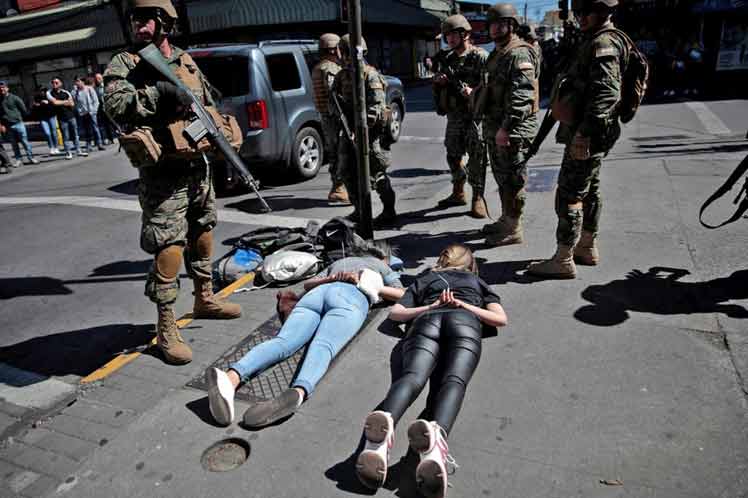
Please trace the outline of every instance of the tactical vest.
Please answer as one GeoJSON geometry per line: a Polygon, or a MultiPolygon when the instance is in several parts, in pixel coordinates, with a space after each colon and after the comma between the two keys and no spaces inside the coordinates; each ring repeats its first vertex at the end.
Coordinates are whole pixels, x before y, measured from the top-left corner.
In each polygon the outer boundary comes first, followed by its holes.
{"type": "Polygon", "coordinates": [[[486,63],[486,68],[483,79],[483,83],[487,89],[487,102],[484,109],[492,114],[503,115],[506,98],[506,92],[510,90],[511,82],[512,60],[509,56],[513,50],[523,47],[527,49],[534,59],[533,78],[534,95],[532,113],[539,112],[539,104],[540,100],[538,75],[539,69],[536,50],[532,45],[520,39],[513,38],[506,46],[494,49],[486,63]]]}
{"type": "Polygon", "coordinates": [[[312,75],[314,104],[317,110],[322,114],[329,114],[329,93],[330,83],[329,79],[337,74],[341,70],[341,66],[333,61],[329,60],[322,60],[313,70],[312,75]]]}
{"type": "MultiPolygon", "coordinates": [[[[343,96],[345,103],[350,108],[350,112],[352,112],[354,88],[353,81],[353,72],[351,69],[344,70],[340,78],[340,82],[339,93],[343,96]]],[[[386,94],[386,88],[387,86],[386,81],[378,71],[372,66],[368,64],[364,66],[364,75],[365,85],[372,73],[379,79],[386,94]]]]}

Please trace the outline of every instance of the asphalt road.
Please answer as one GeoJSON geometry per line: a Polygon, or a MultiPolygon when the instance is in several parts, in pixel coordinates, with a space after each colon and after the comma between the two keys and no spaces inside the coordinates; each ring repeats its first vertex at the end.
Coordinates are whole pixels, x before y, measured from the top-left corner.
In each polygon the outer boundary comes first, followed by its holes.
{"type": "MultiPolygon", "coordinates": [[[[542,283],[522,275],[526,262],[550,256],[554,249],[553,189],[562,150],[550,141],[531,163],[525,245],[486,249],[476,231],[483,223],[464,216],[465,209],[434,210],[435,201],[451,191],[442,142],[444,120],[431,112],[428,88],[410,89],[402,140],[393,147],[393,179],[402,219],[394,229],[376,233],[399,244],[410,275],[433,263],[439,247],[455,239],[472,245],[482,262],[482,275],[502,297],[511,323],[498,337],[484,341],[484,354],[449,443],[459,464],[450,496],[745,498],[748,494],[748,408],[745,393],[748,368],[747,219],[719,231],[705,231],[697,222],[698,207],[746,154],[746,101],[684,102],[645,106],[606,162],[601,182],[605,200],[600,240],[603,262],[598,268],[581,268],[578,280],[542,283]],[[624,485],[603,485],[620,478],[624,485]]],[[[100,496],[104,486],[109,496],[348,496],[364,493],[351,479],[350,461],[365,414],[387,390],[394,337],[373,328],[345,355],[303,409],[286,423],[254,434],[213,427],[191,407],[202,395],[182,385],[231,344],[193,343],[200,361],[187,371],[165,367],[152,357],[139,359],[111,381],[124,398],[131,392],[122,379],[139,379],[145,392],[150,376],[165,388],[133,407],[129,423],[98,422],[118,429],[105,445],[76,446],[68,440],[56,450],[33,430],[17,438],[22,444],[0,453],[10,488],[24,496],[100,496]],[[240,471],[218,475],[204,472],[198,462],[203,449],[226,434],[248,436],[253,445],[252,458],[240,471]],[[72,459],[69,467],[34,468],[40,449],[72,459]]],[[[134,346],[155,320],[155,310],[141,293],[150,258],[138,249],[139,213],[135,191],[136,171],[111,149],[80,161],[46,161],[0,178],[0,346],[28,357],[19,366],[71,385],[119,350],[134,346]]],[[[227,251],[233,238],[259,224],[297,224],[349,213],[351,208],[326,203],[329,180],[325,171],[311,181],[265,188],[263,194],[274,209],[273,218],[260,218],[251,193],[221,198],[216,255],[227,251]]],[[[407,445],[404,422],[398,429],[390,480],[380,495],[412,496],[412,460],[401,459],[407,445]]],[[[242,327],[270,313],[271,294],[249,293],[235,297],[250,312],[242,327]]],[[[178,310],[189,311],[191,287],[185,277],[178,310]]],[[[97,406],[118,406],[116,398],[95,398],[107,380],[90,392],[97,406]]],[[[488,180],[489,207],[495,212],[498,204],[495,182],[488,180]]],[[[725,216],[732,207],[727,201],[716,206],[709,216],[725,216]]],[[[423,405],[421,398],[403,420],[413,419],[423,405]]],[[[219,324],[213,330],[229,335],[231,325],[219,324]]],[[[81,434],[95,430],[82,423],[81,434]]]]}

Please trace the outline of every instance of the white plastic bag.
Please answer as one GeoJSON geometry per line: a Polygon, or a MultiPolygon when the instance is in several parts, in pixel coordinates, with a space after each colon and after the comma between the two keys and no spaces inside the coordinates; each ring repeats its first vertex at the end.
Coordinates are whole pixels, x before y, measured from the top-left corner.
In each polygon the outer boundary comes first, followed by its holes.
{"type": "Polygon", "coordinates": [[[268,283],[291,283],[300,281],[317,273],[319,260],[316,256],[305,252],[297,251],[279,251],[266,257],[263,263],[261,271],[261,275],[264,281],[268,283]]]}

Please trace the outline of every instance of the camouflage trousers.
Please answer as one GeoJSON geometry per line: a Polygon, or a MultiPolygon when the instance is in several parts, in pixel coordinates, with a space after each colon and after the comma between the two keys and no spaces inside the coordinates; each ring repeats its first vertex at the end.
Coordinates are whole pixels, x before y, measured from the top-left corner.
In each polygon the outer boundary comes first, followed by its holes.
{"type": "Polygon", "coordinates": [[[334,115],[328,114],[321,114],[321,124],[323,135],[325,150],[325,155],[329,165],[329,171],[332,184],[337,185],[343,182],[342,175],[340,171],[338,157],[338,143],[340,139],[340,126],[339,121],[334,115]]]}
{"type": "Polygon", "coordinates": [[[602,165],[603,153],[593,155],[589,160],[573,160],[569,154],[569,146],[565,150],[558,180],[558,185],[555,198],[555,208],[558,218],[556,236],[558,244],[570,246],[575,246],[581,235],[582,230],[588,231],[594,234],[598,231],[602,200],[599,188],[600,184],[600,170],[602,165]],[[582,209],[569,206],[582,202],[582,209]]]}
{"type": "Polygon", "coordinates": [[[526,158],[528,141],[524,140],[520,143],[514,143],[507,147],[498,147],[495,142],[495,137],[501,126],[501,124],[488,119],[484,124],[487,149],[492,172],[499,189],[502,205],[503,214],[515,218],[519,218],[524,210],[526,199],[525,187],[527,182],[527,169],[526,158]]]}
{"type": "Polygon", "coordinates": [[[464,181],[466,177],[475,193],[482,194],[485,189],[485,180],[487,159],[485,146],[482,137],[482,128],[480,122],[476,122],[468,113],[448,113],[444,144],[447,152],[447,160],[452,178],[452,183],[464,181]]]}
{"type": "MultiPolygon", "coordinates": [[[[157,258],[160,252],[166,248],[175,245],[188,248],[185,253],[187,271],[192,278],[209,279],[212,275],[210,254],[199,254],[189,248],[202,233],[211,231],[217,223],[215,195],[208,167],[199,161],[189,165],[185,162],[181,162],[140,169],[140,180],[138,188],[139,200],[142,210],[142,222],[140,240],[140,245],[143,250],[157,258]]],[[[158,283],[152,266],[146,285],[146,294],[153,301],[159,303],[174,302],[178,293],[178,282],[158,283]]]]}
{"type": "MultiPolygon", "coordinates": [[[[369,157],[370,179],[371,188],[377,192],[385,208],[394,208],[395,202],[395,194],[386,171],[391,166],[391,152],[388,145],[382,143],[381,137],[378,133],[374,138],[369,140],[369,157]]],[[[357,209],[359,196],[357,163],[355,150],[345,136],[340,138],[338,158],[342,177],[352,203],[357,209]]]]}

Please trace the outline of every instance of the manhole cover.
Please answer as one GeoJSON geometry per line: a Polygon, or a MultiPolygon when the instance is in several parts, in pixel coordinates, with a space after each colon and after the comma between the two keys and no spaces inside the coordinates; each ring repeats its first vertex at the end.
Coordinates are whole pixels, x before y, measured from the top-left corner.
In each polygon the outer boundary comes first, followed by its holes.
{"type": "Polygon", "coordinates": [[[218,442],[209,447],[203,454],[201,460],[202,466],[207,470],[213,472],[223,472],[232,470],[239,467],[249,458],[251,451],[251,446],[249,442],[239,438],[230,438],[218,442]]]}

